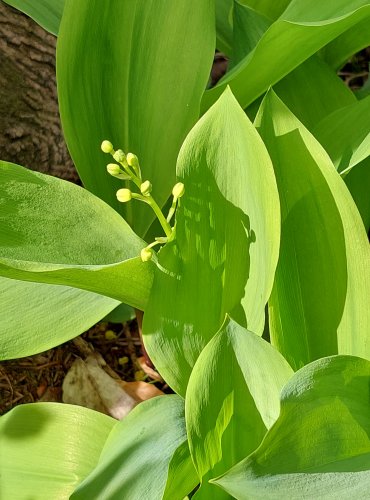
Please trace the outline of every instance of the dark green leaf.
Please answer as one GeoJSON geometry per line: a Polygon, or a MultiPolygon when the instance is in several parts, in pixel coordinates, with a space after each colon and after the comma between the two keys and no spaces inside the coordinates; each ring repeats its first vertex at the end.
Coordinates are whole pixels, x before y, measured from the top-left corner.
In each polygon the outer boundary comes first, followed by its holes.
{"type": "Polygon", "coordinates": [[[125,218],[140,236],[144,235],[154,218],[151,209],[144,203],[118,204],[114,193],[121,182],[106,175],[105,165],[110,160],[99,150],[102,139],[110,139],[115,147],[135,153],[139,157],[145,182],[148,178],[153,183],[153,195],[161,206],[166,202],[175,181],[175,163],[182,142],[199,115],[200,100],[208,80],[215,47],[214,9],[212,0],[115,0],[106,0],[103,5],[101,0],[67,0],[62,20],[57,49],[57,72],[59,103],[64,132],[69,149],[85,187],[125,215],[125,218]]]}

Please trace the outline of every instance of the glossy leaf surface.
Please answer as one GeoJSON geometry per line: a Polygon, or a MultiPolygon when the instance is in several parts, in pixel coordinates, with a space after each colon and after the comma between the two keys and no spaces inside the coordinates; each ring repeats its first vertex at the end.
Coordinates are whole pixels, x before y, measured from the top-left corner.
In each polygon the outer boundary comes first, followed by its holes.
{"type": "Polygon", "coordinates": [[[175,395],[157,397],[139,404],[129,415],[115,426],[110,435],[102,452],[98,465],[90,475],[79,487],[72,496],[72,500],[92,498],[111,499],[109,500],[127,498],[134,500],[148,499],[155,500],[182,500],[196,485],[198,480],[186,443],[187,438],[186,434],[184,414],[184,400],[175,395]],[[177,470],[181,470],[181,474],[176,474],[177,470]]]}
{"type": "Polygon", "coordinates": [[[47,500],[68,498],[75,488],[91,471],[95,466],[105,442],[117,420],[89,409],[65,404],[49,403],[19,405],[0,418],[0,469],[2,498],[47,500]]]}
{"type": "Polygon", "coordinates": [[[274,93],[270,92],[266,97],[256,120],[258,129],[265,142],[273,162],[279,191],[282,215],[282,230],[279,262],[275,277],[274,287],[269,304],[270,330],[272,341],[295,369],[318,358],[337,353],[359,355],[370,359],[370,311],[368,307],[370,284],[369,246],[360,215],[343,181],[321,146],[274,93]]]}
{"type": "Polygon", "coordinates": [[[45,29],[56,36],[59,30],[59,27],[64,8],[65,0],[3,0],[8,4],[26,14],[30,17],[45,29]]]}
{"type": "Polygon", "coordinates": [[[281,413],[275,425],[270,429],[260,447],[252,454],[229,471],[215,482],[239,500],[253,499],[277,500],[283,498],[294,500],[317,498],[331,500],[342,498],[367,498],[370,485],[370,404],[369,400],[370,364],[368,360],[347,356],[337,356],[319,360],[305,367],[295,374],[284,388],[281,397],[281,413]]]}
{"type": "Polygon", "coordinates": [[[0,162],[0,197],[2,208],[0,219],[0,276],[22,280],[67,285],[103,294],[142,309],[145,307],[151,284],[154,264],[141,262],[139,255],[145,244],[113,209],[87,191],[71,183],[31,171],[10,163],[0,162]]]}
{"type": "Polygon", "coordinates": [[[270,293],[278,255],[279,237],[279,204],[271,163],[261,139],[228,89],[220,100],[197,124],[186,139],[180,153],[177,168],[178,177],[185,185],[185,194],[177,211],[175,239],[161,250],[149,303],[145,313],[143,329],[145,346],[156,367],[170,386],[183,396],[193,366],[202,349],[223,324],[225,313],[262,335],[264,320],[264,306],[270,293]]]}
{"type": "Polygon", "coordinates": [[[219,97],[228,84],[242,107],[246,107],[267,90],[270,85],[274,84],[332,40],[370,15],[370,3],[364,0],[331,2],[313,2],[309,0],[296,0],[291,2],[280,18],[275,21],[265,33],[253,52],[246,57],[221,80],[218,85],[205,93],[202,100],[202,111],[206,111],[219,97]]]}
{"type": "Polygon", "coordinates": [[[34,283],[14,280],[0,277],[0,286],[1,308],[4,312],[0,324],[0,360],[9,359],[33,355],[61,344],[81,334],[100,320],[120,303],[115,300],[89,292],[59,285],[50,285],[42,283],[34,283]]]}
{"type": "MultiPolygon", "coordinates": [[[[280,393],[283,386],[294,373],[284,358],[268,343],[253,333],[246,330],[233,321],[227,320],[221,329],[210,341],[200,355],[190,377],[186,395],[186,419],[191,453],[199,475],[203,480],[205,488],[208,479],[222,474],[257,448],[267,431],[278,418],[280,410],[280,393]]],[[[209,484],[210,494],[214,492],[212,498],[217,498],[222,493],[214,486],[209,484]]]]}
{"type": "Polygon", "coordinates": [[[176,159],[182,142],[199,115],[199,103],[209,77],[215,46],[214,6],[212,0],[120,0],[106,0],[103,6],[101,0],[67,0],[58,39],[57,56],[57,72],[59,103],[64,133],[74,162],[85,187],[104,200],[120,212],[139,235],[143,236],[154,219],[152,211],[145,203],[119,205],[114,194],[121,182],[106,175],[105,166],[110,161],[100,150],[101,140],[108,139],[118,148],[135,153],[139,157],[144,179],[149,179],[153,186],[153,195],[161,206],[165,203],[175,182],[176,159]]]}

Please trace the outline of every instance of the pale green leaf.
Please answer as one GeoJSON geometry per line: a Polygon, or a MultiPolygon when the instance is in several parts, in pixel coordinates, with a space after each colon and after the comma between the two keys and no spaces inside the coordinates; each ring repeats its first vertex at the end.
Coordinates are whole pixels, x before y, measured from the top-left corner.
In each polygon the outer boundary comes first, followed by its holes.
{"type": "Polygon", "coordinates": [[[370,405],[369,396],[370,374],[370,364],[368,360],[347,356],[335,356],[316,361],[297,372],[284,388],[281,397],[281,413],[277,421],[267,434],[260,447],[247,458],[238,464],[215,482],[236,498],[242,500],[276,500],[287,499],[292,500],[315,499],[332,500],[348,498],[367,498],[370,486],[370,405]]]}
{"type": "Polygon", "coordinates": [[[16,8],[30,17],[45,29],[55,35],[58,35],[59,27],[64,8],[65,0],[3,0],[8,4],[16,8]]]}
{"type": "Polygon", "coordinates": [[[145,244],[130,228],[120,215],[102,201],[87,191],[71,183],[49,176],[31,171],[10,163],[0,162],[0,275],[13,279],[66,285],[84,289],[108,296],[142,309],[145,307],[150,289],[154,265],[150,263],[143,263],[139,255],[145,244]]]}
{"type": "Polygon", "coordinates": [[[365,228],[366,232],[369,232],[370,228],[370,157],[355,166],[344,178],[344,180],[352,196],[361,215],[365,228]]]}
{"type": "Polygon", "coordinates": [[[342,179],[335,169],[323,148],[274,93],[270,92],[265,99],[255,122],[272,158],[279,191],[282,216],[282,229],[280,253],[273,291],[269,304],[270,330],[272,341],[295,369],[321,357],[335,353],[359,355],[370,359],[370,311],[368,304],[370,293],[370,256],[367,238],[360,215],[342,179]]]}
{"type": "Polygon", "coordinates": [[[264,307],[270,293],[278,255],[280,222],[278,197],[271,163],[261,139],[228,89],[213,108],[198,122],[185,141],[180,153],[177,168],[178,177],[185,185],[185,194],[177,211],[175,238],[161,250],[150,299],[145,313],[143,329],[145,346],[156,367],[170,386],[183,395],[193,366],[202,349],[219,329],[227,312],[240,323],[262,335],[264,320],[264,307]]]}
{"type": "MultiPolygon", "coordinates": [[[[283,386],[294,373],[283,357],[268,343],[255,334],[246,330],[228,318],[222,328],[207,345],[200,355],[191,374],[186,394],[186,423],[188,432],[190,449],[196,469],[205,482],[210,478],[222,474],[257,448],[266,432],[278,418],[280,410],[280,393],[283,386]]],[[[208,486],[213,499],[222,494],[213,486],[208,486]]]]}
{"type": "Polygon", "coordinates": [[[63,500],[68,498],[75,488],[93,469],[96,465],[105,442],[116,421],[112,418],[89,409],[71,405],[52,403],[39,403],[18,406],[0,418],[0,459],[1,497],[5,499],[28,500],[32,499],[43,500],[57,499],[63,500]]]}
{"type": "Polygon", "coordinates": [[[227,85],[229,85],[242,107],[246,107],[267,90],[270,85],[274,84],[329,42],[370,15],[370,3],[365,0],[358,0],[350,2],[343,0],[336,2],[312,2],[312,0],[294,0],[288,7],[279,19],[271,25],[260,40],[253,52],[248,55],[221,80],[217,86],[205,92],[202,101],[202,111],[207,110],[219,97],[227,85]]]}
{"type": "Polygon", "coordinates": [[[369,96],[332,113],[319,122],[313,131],[314,135],[326,150],[331,158],[335,166],[339,172],[344,175],[350,171],[352,167],[359,163],[370,155],[370,96],[369,96]]]}
{"type": "Polygon", "coordinates": [[[121,182],[106,175],[105,165],[110,159],[99,150],[102,139],[109,139],[115,147],[135,153],[139,158],[144,178],[150,180],[153,186],[153,196],[161,206],[165,203],[175,182],[175,163],[181,144],[198,117],[200,100],[208,81],[215,48],[214,2],[210,0],[127,0],[106,0],[103,5],[100,0],[67,0],[58,39],[57,64],[58,92],[61,116],[65,137],[74,162],[85,187],[125,215],[126,219],[139,235],[144,235],[154,218],[152,211],[145,203],[118,204],[114,193],[121,182]]]}
{"type": "Polygon", "coordinates": [[[81,334],[100,320],[115,307],[119,304],[116,300],[89,292],[58,285],[50,285],[42,283],[33,283],[14,280],[0,277],[0,300],[2,315],[0,326],[0,360],[16,358],[33,355],[61,344],[81,334]]]}
{"type": "Polygon", "coordinates": [[[198,479],[193,465],[189,458],[189,451],[186,446],[187,441],[184,414],[184,400],[176,395],[157,397],[141,403],[124,419],[116,425],[109,436],[101,455],[97,466],[71,496],[71,500],[82,500],[96,498],[100,500],[120,500],[125,498],[132,500],[160,500],[164,498],[170,500],[182,500],[196,486],[198,479]],[[182,469],[180,478],[187,476],[185,482],[180,482],[174,475],[177,469],[182,469]]]}

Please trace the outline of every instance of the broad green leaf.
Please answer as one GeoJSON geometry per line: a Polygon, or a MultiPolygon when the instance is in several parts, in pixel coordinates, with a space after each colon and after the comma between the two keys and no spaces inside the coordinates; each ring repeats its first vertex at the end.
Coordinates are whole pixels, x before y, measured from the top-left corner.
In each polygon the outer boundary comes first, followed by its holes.
{"type": "Polygon", "coordinates": [[[4,0],[4,2],[26,14],[40,25],[46,30],[55,35],[58,35],[59,27],[64,8],[65,0],[4,0]]]}
{"type": "Polygon", "coordinates": [[[0,418],[0,460],[1,496],[5,499],[27,500],[32,499],[42,500],[59,499],[67,499],[76,487],[92,470],[96,465],[105,442],[116,421],[112,418],[86,408],[64,404],[49,403],[19,405],[0,418]]]}
{"type": "Polygon", "coordinates": [[[361,215],[366,231],[369,232],[370,228],[370,159],[369,157],[357,165],[343,178],[352,196],[361,215]]]}
{"type": "Polygon", "coordinates": [[[295,115],[310,131],[313,131],[319,122],[335,111],[357,102],[356,98],[353,93],[325,62],[316,55],[308,59],[276,84],[273,89],[295,115]]]}
{"type": "Polygon", "coordinates": [[[153,500],[182,500],[199,482],[186,445],[187,440],[184,413],[184,401],[179,396],[173,395],[154,398],[140,404],[124,419],[115,426],[110,434],[100,457],[98,465],[72,495],[71,500],[98,498],[102,500],[116,500],[126,498],[132,500],[148,499],[153,500]],[[182,470],[178,478],[175,474],[177,470],[182,470]]]}
{"type": "Polygon", "coordinates": [[[342,109],[335,111],[318,123],[312,132],[328,153],[338,171],[342,174],[348,173],[352,167],[359,163],[370,155],[370,95],[369,97],[356,101],[342,109]]]}
{"type": "Polygon", "coordinates": [[[253,52],[248,55],[221,80],[217,86],[205,92],[202,101],[202,110],[205,111],[214,103],[224,90],[228,84],[242,107],[246,107],[267,90],[270,85],[274,84],[311,56],[326,44],[370,15],[370,3],[366,0],[327,2],[312,2],[312,0],[294,0],[288,7],[279,19],[271,25],[260,40],[253,52]]]}
{"type": "Polygon", "coordinates": [[[261,335],[264,323],[264,307],[270,293],[278,256],[280,222],[278,197],[271,163],[261,139],[228,89],[220,99],[198,123],[187,137],[180,152],[177,168],[178,177],[185,185],[185,194],[177,211],[175,238],[161,250],[143,326],[144,341],[150,357],[168,384],[177,392],[184,395],[188,379],[195,362],[203,348],[219,329],[227,312],[240,323],[261,335]]]}
{"type": "Polygon", "coordinates": [[[370,486],[370,402],[369,397],[370,375],[370,364],[368,360],[347,356],[335,356],[316,361],[297,372],[284,388],[281,397],[281,413],[277,421],[267,434],[261,445],[257,450],[215,482],[236,498],[242,500],[250,499],[277,500],[284,499],[297,500],[318,498],[328,500],[351,498],[367,499],[370,486]]]}
{"type": "Polygon", "coordinates": [[[251,52],[255,47],[263,35],[272,23],[271,20],[259,12],[248,6],[235,1],[233,12],[233,41],[232,64],[229,68],[233,67],[251,52]]]}
{"type": "Polygon", "coordinates": [[[153,195],[161,206],[165,203],[175,182],[175,165],[180,146],[199,115],[200,100],[208,81],[215,47],[214,1],[207,0],[107,0],[102,4],[101,0],[67,0],[58,39],[57,56],[58,95],[63,129],[70,152],[85,187],[104,200],[120,212],[139,235],[144,235],[154,218],[150,209],[144,202],[119,206],[114,194],[120,182],[106,175],[105,166],[110,160],[98,149],[103,138],[111,140],[115,147],[134,152],[139,157],[144,178],[153,183],[153,195]]]}
{"type": "MultiPolygon", "coordinates": [[[[190,450],[198,473],[205,483],[208,479],[222,474],[258,447],[266,432],[280,415],[280,393],[283,386],[294,373],[283,357],[268,343],[255,334],[246,330],[233,321],[227,319],[220,331],[215,335],[203,350],[198,359],[191,374],[186,394],[185,411],[190,450]]],[[[213,498],[223,498],[222,493],[214,486],[209,486],[213,498]]]]}
{"type": "Polygon", "coordinates": [[[108,296],[142,309],[145,307],[150,290],[154,265],[149,263],[142,263],[139,254],[145,244],[116,212],[101,200],[79,186],[5,162],[0,162],[0,275],[13,279],[66,285],[84,289],[108,296]]]}
{"type": "Polygon", "coordinates": [[[335,70],[339,69],[357,52],[370,45],[370,32],[369,30],[370,16],[367,16],[359,23],[338,37],[321,50],[321,55],[326,62],[335,70]]]}
{"type": "Polygon", "coordinates": [[[116,300],[89,292],[63,286],[19,281],[0,277],[0,299],[2,315],[0,326],[0,360],[3,360],[28,356],[44,351],[71,339],[81,334],[100,320],[115,307],[119,304],[116,300]]]}
{"type": "Polygon", "coordinates": [[[321,357],[335,353],[359,355],[370,359],[370,311],[368,304],[370,293],[370,256],[367,238],[360,215],[343,181],[321,146],[274,93],[270,92],[266,97],[256,121],[260,133],[269,151],[273,163],[280,196],[282,219],[282,228],[280,254],[273,290],[269,304],[270,332],[272,341],[295,369],[321,357]]]}

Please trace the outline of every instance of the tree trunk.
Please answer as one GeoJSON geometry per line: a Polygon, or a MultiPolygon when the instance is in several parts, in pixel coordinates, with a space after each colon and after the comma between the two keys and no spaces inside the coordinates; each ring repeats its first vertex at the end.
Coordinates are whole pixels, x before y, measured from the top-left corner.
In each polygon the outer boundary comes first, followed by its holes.
{"type": "Polygon", "coordinates": [[[16,163],[26,167],[77,182],[78,177],[67,150],[62,133],[58,110],[55,73],[55,54],[56,38],[45,31],[29,18],[0,1],[0,159],[16,163]]]}

